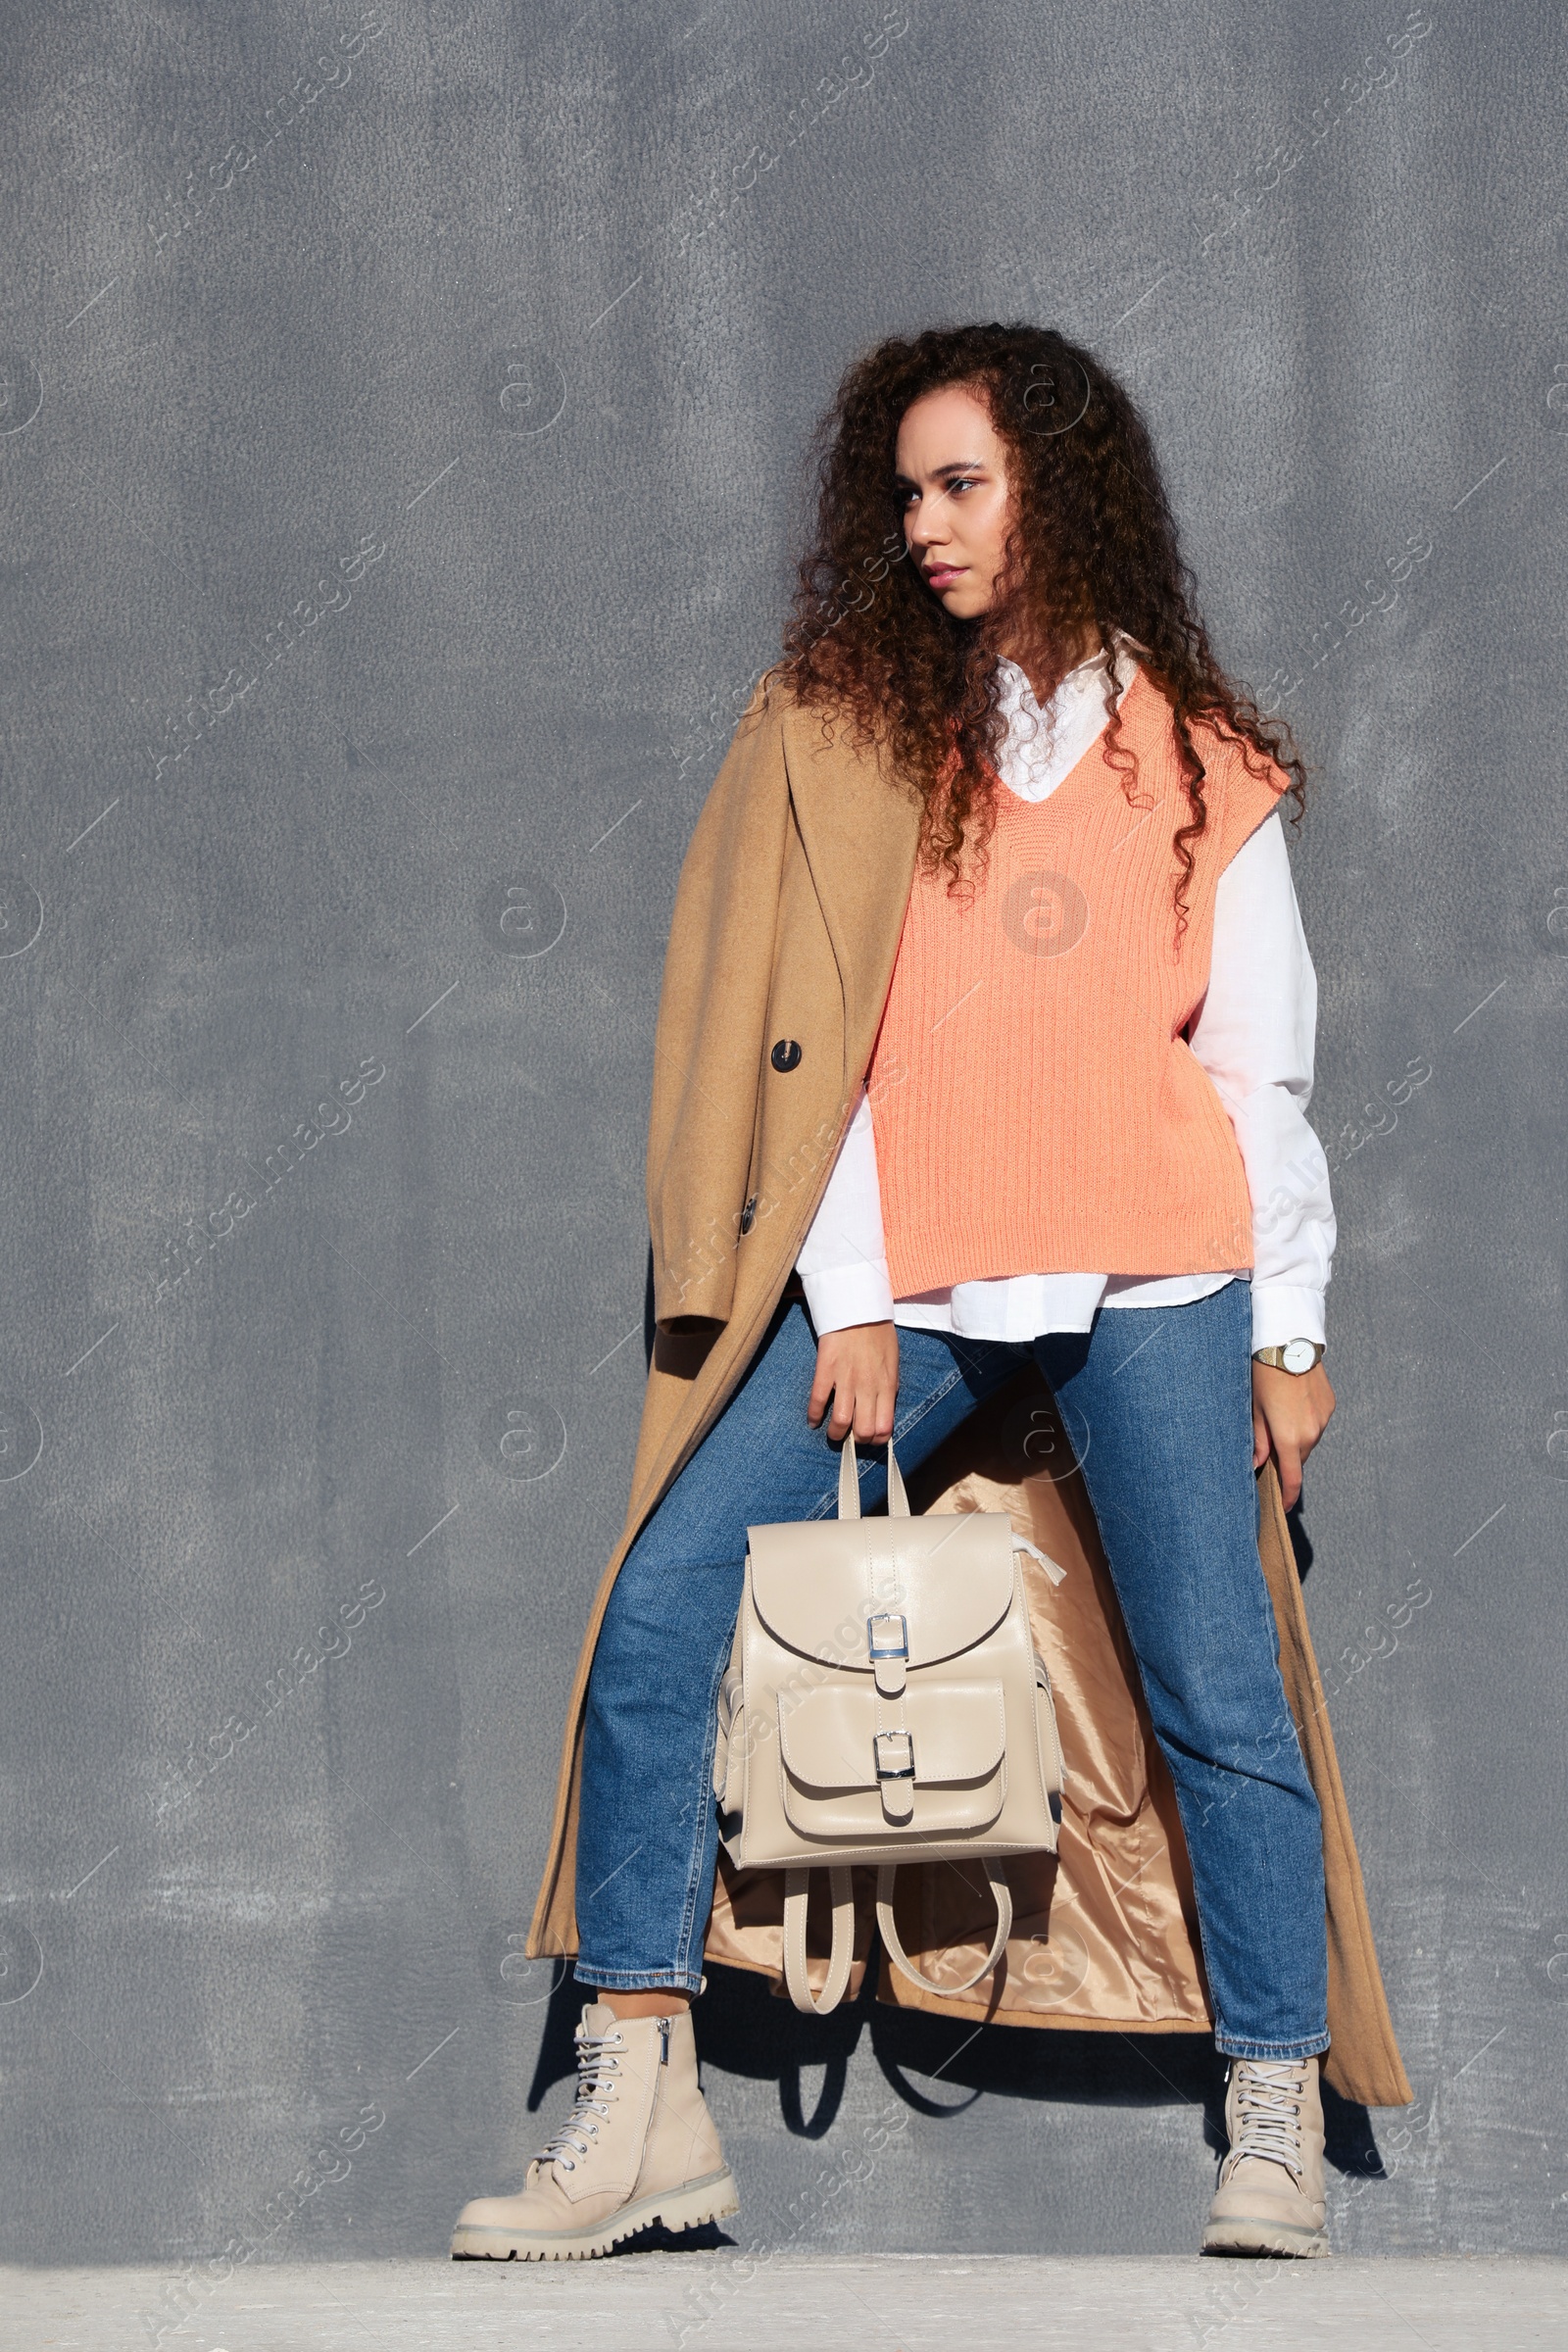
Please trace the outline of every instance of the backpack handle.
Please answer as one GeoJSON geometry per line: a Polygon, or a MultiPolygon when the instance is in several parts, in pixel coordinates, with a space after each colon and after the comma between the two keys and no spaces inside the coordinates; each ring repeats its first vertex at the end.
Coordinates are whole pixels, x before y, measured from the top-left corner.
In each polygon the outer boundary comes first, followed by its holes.
{"type": "MultiPolygon", "coordinates": [[[[858,1472],[853,1429],[844,1438],[841,1454],[838,1498],[838,1517],[842,1520],[861,1517],[858,1485],[858,1472]]],[[[887,1444],[888,1489],[888,1516],[907,1519],[911,1514],[902,1475],[897,1464],[892,1439],[887,1444]]]]}

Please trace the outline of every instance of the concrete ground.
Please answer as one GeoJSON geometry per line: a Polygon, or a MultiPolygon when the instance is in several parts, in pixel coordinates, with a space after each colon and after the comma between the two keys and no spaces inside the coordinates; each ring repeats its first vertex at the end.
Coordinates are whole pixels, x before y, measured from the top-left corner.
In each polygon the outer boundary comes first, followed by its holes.
{"type": "Polygon", "coordinates": [[[1291,2264],[1174,2259],[747,2256],[731,2251],[633,2253],[591,2265],[510,2266],[420,2261],[252,2266],[216,2284],[189,2274],[183,2300],[170,2300],[177,2273],[165,2269],[0,2270],[0,2344],[6,2352],[109,2352],[161,2343],[199,2352],[1013,2352],[1014,2346],[1079,2352],[1561,2352],[1568,2339],[1568,2263],[1542,2259],[1346,2259],[1291,2264]]]}

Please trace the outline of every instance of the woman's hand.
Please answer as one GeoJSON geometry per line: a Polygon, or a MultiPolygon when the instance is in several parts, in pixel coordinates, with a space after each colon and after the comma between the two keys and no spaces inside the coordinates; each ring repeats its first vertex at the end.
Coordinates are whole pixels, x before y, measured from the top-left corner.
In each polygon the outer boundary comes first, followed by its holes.
{"type": "Polygon", "coordinates": [[[892,1320],[844,1328],[825,1335],[818,1342],[815,1374],[806,1411],[813,1428],[821,1421],[831,1393],[834,1407],[825,1432],[830,1440],[840,1442],[853,1427],[855,1438],[862,1444],[885,1444],[892,1438],[899,1374],[899,1354],[896,1325],[892,1320]]]}
{"type": "Polygon", "coordinates": [[[1335,1396],[1321,1363],[1302,1375],[1253,1361],[1251,1367],[1255,1471],[1261,1467],[1272,1449],[1277,1464],[1284,1506],[1289,1511],[1300,1497],[1302,1464],[1323,1434],[1335,1408],[1335,1396]]]}

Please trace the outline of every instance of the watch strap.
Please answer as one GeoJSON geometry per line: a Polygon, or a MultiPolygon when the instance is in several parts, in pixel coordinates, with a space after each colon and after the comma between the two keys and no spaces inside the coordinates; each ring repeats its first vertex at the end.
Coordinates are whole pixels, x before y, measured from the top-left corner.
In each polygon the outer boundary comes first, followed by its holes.
{"type": "Polygon", "coordinates": [[[1315,1367],[1321,1361],[1325,1351],[1324,1343],[1308,1342],[1303,1340],[1263,1347],[1252,1350],[1253,1360],[1274,1368],[1294,1370],[1285,1362],[1287,1348],[1310,1347],[1313,1350],[1310,1364],[1300,1366],[1298,1376],[1315,1367]]]}

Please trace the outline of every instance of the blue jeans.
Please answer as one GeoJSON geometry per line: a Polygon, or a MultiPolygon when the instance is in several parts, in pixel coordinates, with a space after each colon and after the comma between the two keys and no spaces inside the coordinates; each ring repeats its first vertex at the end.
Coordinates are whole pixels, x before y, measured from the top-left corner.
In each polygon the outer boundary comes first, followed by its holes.
{"type": "MultiPolygon", "coordinates": [[[[902,1468],[911,1469],[1034,1354],[1076,1447],[1159,1743],[1171,1770],[1192,1866],[1217,2047],[1228,2055],[1267,2059],[1305,2056],[1327,2048],[1325,1902],[1320,1813],[1283,1693],[1275,1624],[1257,1551],[1258,1498],[1251,1463],[1250,1290],[1239,1280],[1200,1300],[1167,1308],[1100,1310],[1088,1335],[1050,1334],[1019,1345],[902,1328],[896,1440],[902,1468]]],[[[817,1343],[805,1305],[786,1297],[724,1411],[642,1528],[617,1576],[598,1642],[588,1691],[576,1870],[579,1980],[606,1989],[698,1988],[717,1856],[717,1816],[710,1786],[717,1693],[741,1598],[747,1525],[834,1514],[840,1449],[805,1418],[817,1343]]],[[[886,1497],[885,1448],[859,1453],[862,1503],[886,1497]]]]}

